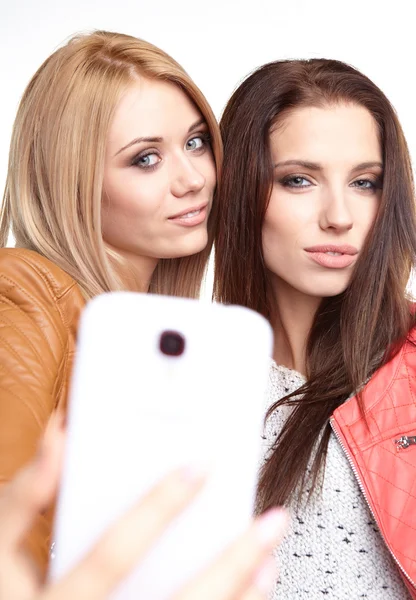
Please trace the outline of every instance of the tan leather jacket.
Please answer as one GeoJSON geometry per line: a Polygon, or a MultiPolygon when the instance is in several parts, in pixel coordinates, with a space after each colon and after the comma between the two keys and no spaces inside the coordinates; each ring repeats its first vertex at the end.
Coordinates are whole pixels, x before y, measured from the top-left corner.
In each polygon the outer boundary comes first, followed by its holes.
{"type": "MultiPolygon", "coordinates": [[[[79,316],[85,302],[76,282],[53,263],[36,253],[25,249],[0,249],[0,483],[10,480],[19,468],[35,455],[40,438],[51,415],[57,407],[65,407],[72,364],[79,316]]],[[[52,509],[38,519],[28,539],[28,546],[43,574],[48,561],[51,530],[52,509]]]]}

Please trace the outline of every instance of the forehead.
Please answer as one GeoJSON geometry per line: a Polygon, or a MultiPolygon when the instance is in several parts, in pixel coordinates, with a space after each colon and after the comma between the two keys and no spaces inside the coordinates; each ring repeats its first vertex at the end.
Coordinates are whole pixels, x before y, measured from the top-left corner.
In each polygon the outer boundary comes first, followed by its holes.
{"type": "Polygon", "coordinates": [[[378,127],[373,117],[368,110],[361,106],[354,104],[338,104],[325,107],[302,107],[291,111],[279,121],[270,134],[270,145],[274,161],[296,159],[310,160],[322,164],[330,164],[336,161],[341,161],[347,163],[356,163],[365,162],[370,160],[381,161],[381,148],[378,127]]]}
{"type": "Polygon", "coordinates": [[[115,111],[114,117],[110,129],[110,141],[123,142],[125,137],[129,139],[136,136],[147,137],[167,137],[179,131],[183,134],[183,129],[187,128],[202,116],[200,112],[183,90],[174,84],[152,79],[142,78],[129,86],[120,99],[115,111]]]}

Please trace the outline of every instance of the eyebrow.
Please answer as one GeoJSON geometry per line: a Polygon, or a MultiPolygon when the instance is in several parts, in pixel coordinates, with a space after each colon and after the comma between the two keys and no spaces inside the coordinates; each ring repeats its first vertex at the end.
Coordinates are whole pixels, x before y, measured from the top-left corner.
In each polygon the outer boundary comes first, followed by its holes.
{"type": "MultiPolygon", "coordinates": [[[[317,171],[322,171],[323,169],[322,165],[313,162],[302,160],[289,160],[274,164],[274,168],[278,168],[284,166],[299,166],[310,170],[317,171]]],[[[352,168],[352,172],[361,171],[367,169],[376,167],[382,169],[383,169],[383,164],[378,161],[370,161],[361,163],[352,168]]]]}
{"type": "MultiPolygon", "coordinates": [[[[119,150],[118,150],[114,156],[116,156],[125,150],[129,148],[134,145],[141,143],[159,143],[163,142],[163,137],[139,137],[134,139],[124,146],[119,150]]],[[[189,128],[187,132],[188,134],[198,128],[202,126],[207,126],[206,122],[204,118],[200,118],[199,120],[192,124],[189,128]]]]}
{"type": "Polygon", "coordinates": [[[375,167],[380,169],[383,170],[383,163],[382,163],[378,161],[375,161],[371,162],[365,162],[358,165],[352,169],[352,172],[365,170],[368,169],[375,168],[375,167]]]}

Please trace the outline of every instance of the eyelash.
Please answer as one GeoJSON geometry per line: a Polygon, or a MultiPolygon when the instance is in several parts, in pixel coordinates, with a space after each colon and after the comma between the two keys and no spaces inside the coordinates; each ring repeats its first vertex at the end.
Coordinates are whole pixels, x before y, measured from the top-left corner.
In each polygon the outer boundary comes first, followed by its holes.
{"type": "MultiPolygon", "coordinates": [[[[149,172],[153,171],[159,166],[160,160],[153,165],[147,166],[140,165],[140,160],[145,158],[148,156],[157,155],[160,159],[160,153],[155,149],[149,149],[142,152],[134,157],[131,162],[131,166],[135,166],[144,171],[149,172]]],[[[187,145],[192,140],[200,138],[204,144],[192,152],[199,153],[209,146],[211,142],[211,137],[209,133],[205,132],[203,133],[199,133],[188,139],[186,143],[187,145]]]]}
{"type": "Polygon", "coordinates": [[[368,183],[372,184],[368,187],[364,187],[356,186],[358,190],[359,189],[371,191],[379,190],[382,189],[382,182],[380,178],[373,180],[366,178],[362,179],[359,179],[354,181],[352,185],[355,183],[362,182],[368,183]]]}
{"type": "Polygon", "coordinates": [[[292,189],[304,189],[312,186],[311,182],[305,177],[304,176],[296,175],[292,175],[284,178],[280,180],[280,183],[285,187],[292,189]],[[297,185],[293,182],[297,179],[300,179],[306,181],[308,181],[309,185],[297,185]]]}
{"type": "Polygon", "coordinates": [[[140,164],[140,160],[145,158],[149,156],[156,155],[160,157],[159,152],[155,150],[147,150],[134,157],[131,162],[131,166],[133,166],[137,167],[142,170],[149,171],[149,172],[154,170],[158,165],[160,161],[160,160],[156,163],[154,165],[146,166],[140,164]]]}
{"type": "MultiPolygon", "coordinates": [[[[287,188],[292,189],[305,189],[310,187],[313,185],[305,176],[297,175],[292,175],[284,178],[280,181],[281,185],[287,188]],[[309,185],[298,185],[294,184],[294,180],[300,179],[308,182],[309,185]]],[[[382,181],[380,177],[374,181],[368,178],[361,178],[353,181],[350,185],[358,189],[366,191],[374,191],[382,188],[382,181]],[[353,186],[359,182],[364,182],[372,184],[368,187],[353,186]]]]}
{"type": "Polygon", "coordinates": [[[187,143],[195,139],[201,139],[203,143],[203,145],[198,149],[196,151],[205,149],[206,146],[210,146],[211,142],[211,137],[209,133],[207,132],[202,132],[204,133],[199,133],[195,135],[186,142],[187,143]]]}

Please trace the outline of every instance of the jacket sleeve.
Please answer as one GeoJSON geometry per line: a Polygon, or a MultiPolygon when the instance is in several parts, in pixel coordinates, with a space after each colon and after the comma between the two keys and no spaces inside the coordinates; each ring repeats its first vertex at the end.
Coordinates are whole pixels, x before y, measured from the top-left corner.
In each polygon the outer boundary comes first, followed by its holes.
{"type": "MultiPolygon", "coordinates": [[[[45,268],[30,259],[31,254],[3,248],[0,252],[0,484],[9,481],[19,469],[35,455],[40,438],[51,415],[56,407],[68,335],[61,315],[54,288],[45,268]]],[[[40,569],[44,573],[49,554],[50,534],[50,517],[45,514],[40,516],[31,531],[27,541],[29,549],[40,569]]]]}

